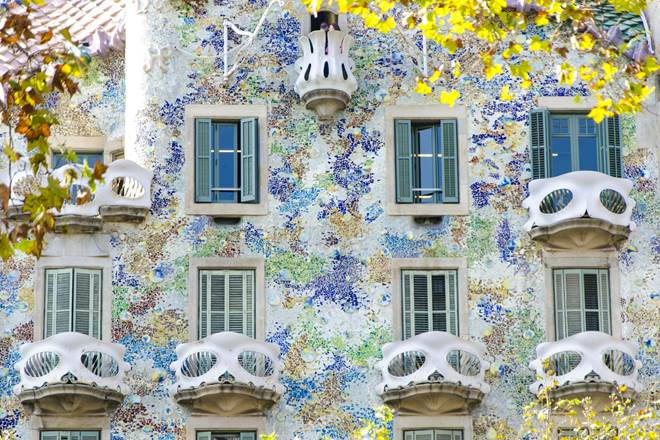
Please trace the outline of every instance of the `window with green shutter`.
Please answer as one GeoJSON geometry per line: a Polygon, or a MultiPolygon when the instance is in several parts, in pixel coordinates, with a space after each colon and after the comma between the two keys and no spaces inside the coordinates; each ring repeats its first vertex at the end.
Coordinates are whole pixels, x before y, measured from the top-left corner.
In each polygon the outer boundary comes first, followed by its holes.
{"type": "Polygon", "coordinates": [[[452,119],[433,121],[395,120],[395,147],[396,199],[397,203],[417,203],[421,204],[458,203],[458,142],[457,121],[452,119]]]}
{"type": "Polygon", "coordinates": [[[197,431],[197,440],[256,440],[256,431],[197,431]]]}
{"type": "Polygon", "coordinates": [[[553,271],[556,338],[558,340],[586,331],[598,331],[611,334],[611,315],[609,281],[609,274],[607,269],[561,269],[553,271]]]}
{"type": "Polygon", "coordinates": [[[463,429],[424,429],[422,430],[408,430],[404,431],[404,440],[463,440],[463,429]]]}
{"type": "Polygon", "coordinates": [[[403,307],[403,338],[406,339],[416,335],[430,331],[443,331],[458,335],[458,323],[457,272],[453,270],[404,270],[401,277],[403,297],[402,301],[403,307]]]}
{"type": "Polygon", "coordinates": [[[48,337],[59,333],[73,331],[89,335],[101,339],[102,273],[101,269],[65,268],[60,269],[45,269],[45,278],[44,337],[48,337]]]}
{"type": "Polygon", "coordinates": [[[622,173],[621,152],[621,129],[619,116],[607,118],[601,123],[597,124],[584,113],[575,113],[550,112],[546,109],[534,109],[530,115],[530,154],[533,179],[538,179],[557,176],[574,171],[598,171],[616,177],[621,177],[622,173]]]}
{"type": "Polygon", "coordinates": [[[255,270],[199,270],[199,337],[203,338],[212,334],[226,331],[230,331],[243,334],[255,338],[255,270]]]}
{"type": "Polygon", "coordinates": [[[195,122],[195,199],[196,203],[258,203],[258,126],[256,118],[248,118],[232,121],[223,120],[219,121],[209,119],[197,118],[195,122]]]}
{"type": "Polygon", "coordinates": [[[40,431],[40,440],[100,440],[100,431],[40,431]]]}

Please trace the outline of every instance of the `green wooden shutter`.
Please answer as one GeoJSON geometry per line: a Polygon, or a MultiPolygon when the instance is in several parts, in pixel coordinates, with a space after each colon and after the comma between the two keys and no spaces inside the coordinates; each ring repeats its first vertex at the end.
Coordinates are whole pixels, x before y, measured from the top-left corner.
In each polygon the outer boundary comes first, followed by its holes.
{"type": "Polygon", "coordinates": [[[80,439],[83,440],[99,440],[99,434],[101,434],[97,431],[84,431],[80,432],[80,439]]]}
{"type": "Polygon", "coordinates": [[[245,300],[246,298],[246,287],[244,281],[244,273],[233,271],[228,274],[227,304],[228,318],[228,329],[226,330],[242,334],[247,334],[247,329],[245,316],[246,308],[245,300]]]}
{"type": "MultiPolygon", "coordinates": [[[[81,433],[78,431],[69,431],[68,434],[68,439],[71,440],[81,440],[81,433]]],[[[60,436],[63,438],[63,435],[60,436]]]]}
{"type": "Polygon", "coordinates": [[[411,306],[413,318],[412,321],[412,335],[418,335],[429,331],[432,325],[431,318],[430,299],[429,288],[430,280],[426,273],[415,272],[412,276],[412,297],[411,306]]]}
{"type": "Polygon", "coordinates": [[[594,330],[611,333],[611,324],[608,271],[604,269],[564,269],[554,271],[556,322],[556,336],[557,340],[586,331],[594,330]]]}
{"type": "Polygon", "coordinates": [[[414,440],[414,432],[412,431],[405,431],[404,436],[405,436],[404,440],[414,440]]]}
{"type": "Polygon", "coordinates": [[[199,271],[199,276],[198,299],[199,303],[198,312],[198,336],[201,340],[207,336],[209,331],[208,326],[209,311],[208,307],[209,279],[210,274],[206,271],[199,271]]]}
{"type": "Polygon", "coordinates": [[[444,203],[458,203],[459,199],[458,180],[458,153],[457,130],[457,122],[454,120],[444,120],[441,122],[442,140],[442,162],[443,166],[442,173],[443,180],[442,185],[443,190],[442,194],[444,203]]]}
{"type": "Polygon", "coordinates": [[[211,432],[209,431],[198,431],[196,434],[197,440],[211,440],[211,432]]]}
{"type": "Polygon", "coordinates": [[[412,335],[412,313],[411,306],[412,284],[412,275],[408,272],[403,271],[401,276],[402,280],[402,290],[403,296],[402,300],[403,306],[403,339],[409,339],[412,335]]]}
{"type": "Polygon", "coordinates": [[[195,119],[195,200],[198,202],[211,202],[212,198],[211,185],[212,187],[213,165],[212,136],[211,123],[211,119],[195,119]]]}
{"type": "Polygon", "coordinates": [[[530,154],[533,179],[542,179],[549,175],[549,167],[548,152],[550,143],[548,134],[549,130],[549,112],[545,109],[535,109],[530,114],[529,122],[530,128],[530,154]]]}
{"type": "Polygon", "coordinates": [[[257,202],[258,180],[258,168],[257,164],[258,156],[258,124],[256,118],[248,118],[240,120],[241,136],[241,202],[257,202]]]}
{"type": "Polygon", "coordinates": [[[600,156],[601,172],[614,177],[622,177],[622,147],[621,136],[620,117],[618,116],[608,117],[600,124],[602,132],[599,139],[600,143],[600,156]]]}
{"type": "Polygon", "coordinates": [[[458,297],[457,293],[458,289],[457,282],[457,276],[456,271],[447,271],[446,275],[447,307],[447,331],[452,334],[457,336],[459,335],[458,314],[458,297]]]}
{"type": "Polygon", "coordinates": [[[413,156],[412,125],[410,120],[395,120],[395,138],[396,192],[396,199],[397,203],[413,203],[413,194],[412,190],[413,182],[413,156]]]}
{"type": "Polygon", "coordinates": [[[59,333],[71,331],[72,313],[72,307],[73,269],[50,269],[46,270],[46,296],[45,300],[46,308],[45,318],[46,323],[44,336],[48,337],[59,333]]]}
{"type": "Polygon", "coordinates": [[[608,334],[612,334],[611,327],[611,314],[610,299],[609,276],[609,271],[606,269],[601,269],[598,271],[599,277],[599,298],[601,331],[608,334]]]}
{"type": "Polygon", "coordinates": [[[254,432],[241,432],[240,435],[240,440],[255,440],[256,438],[256,433],[254,432]]]}
{"type": "Polygon", "coordinates": [[[217,333],[227,331],[226,318],[226,276],[224,271],[210,271],[208,287],[208,308],[209,312],[208,323],[208,335],[217,333]]]}
{"type": "Polygon", "coordinates": [[[431,323],[429,326],[429,330],[438,331],[447,331],[448,325],[448,289],[446,277],[444,273],[428,273],[428,284],[430,288],[429,306],[431,323]]]}
{"type": "Polygon", "coordinates": [[[250,337],[255,338],[255,279],[253,271],[246,271],[243,275],[243,280],[245,296],[245,334],[250,337]]]}
{"type": "Polygon", "coordinates": [[[42,431],[40,436],[41,440],[60,440],[60,435],[59,431],[42,431]]]}
{"type": "Polygon", "coordinates": [[[444,429],[440,430],[435,430],[435,440],[453,440],[455,439],[454,434],[455,430],[447,430],[444,429]]]}
{"type": "Polygon", "coordinates": [[[95,338],[100,338],[101,300],[101,271],[97,270],[79,269],[74,269],[73,310],[73,331],[92,336],[95,338]]]}

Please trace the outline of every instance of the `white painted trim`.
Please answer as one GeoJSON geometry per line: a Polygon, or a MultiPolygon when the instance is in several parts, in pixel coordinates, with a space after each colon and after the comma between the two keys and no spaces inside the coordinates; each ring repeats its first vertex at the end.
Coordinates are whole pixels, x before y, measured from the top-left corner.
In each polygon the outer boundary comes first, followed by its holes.
{"type": "Polygon", "coordinates": [[[555,335],[554,285],[553,276],[553,269],[579,269],[583,268],[596,269],[609,269],[609,280],[611,324],[612,336],[622,338],[622,328],[620,286],[621,278],[616,251],[587,251],[573,250],[569,251],[554,252],[544,251],[543,256],[544,265],[545,309],[545,325],[548,341],[555,341],[555,335]]]}
{"type": "Polygon", "coordinates": [[[189,263],[188,284],[189,288],[188,307],[189,324],[188,333],[189,342],[199,340],[198,333],[199,281],[198,272],[202,269],[226,270],[243,269],[251,269],[255,271],[255,339],[263,341],[265,337],[265,261],[263,257],[228,258],[216,257],[191,257],[189,263]]]}
{"type": "Polygon", "coordinates": [[[468,215],[469,211],[468,148],[468,122],[466,106],[457,105],[452,108],[446,105],[430,104],[428,105],[401,105],[385,107],[384,130],[386,157],[386,185],[387,189],[386,214],[394,216],[414,216],[427,217],[451,215],[468,215]],[[421,204],[402,204],[396,203],[395,141],[394,126],[395,119],[410,119],[414,121],[449,119],[456,119],[458,130],[458,167],[459,203],[421,204]]]}
{"type": "Polygon", "coordinates": [[[468,305],[467,301],[468,293],[467,259],[462,257],[456,258],[396,258],[391,260],[392,280],[392,286],[391,291],[393,341],[398,341],[402,340],[403,330],[402,325],[402,301],[401,274],[402,270],[456,270],[458,287],[457,290],[457,310],[459,334],[457,336],[465,336],[469,335],[468,323],[468,305]]]}
{"type": "Polygon", "coordinates": [[[575,102],[575,98],[572,96],[538,96],[537,106],[540,108],[546,108],[551,111],[590,111],[596,104],[596,99],[591,96],[581,97],[580,102],[575,102]]]}
{"type": "Polygon", "coordinates": [[[263,416],[236,416],[232,417],[216,416],[198,416],[192,415],[185,421],[186,431],[185,436],[186,440],[196,440],[196,431],[225,430],[248,431],[253,430],[257,430],[257,439],[262,435],[270,433],[266,431],[266,418],[263,416]]]}
{"type": "Polygon", "coordinates": [[[445,415],[437,416],[403,416],[395,415],[393,423],[394,440],[404,440],[403,432],[407,430],[427,429],[463,429],[463,434],[464,440],[472,440],[473,436],[472,418],[468,415],[458,416],[445,415]]]}
{"type": "Polygon", "coordinates": [[[185,106],[184,149],[186,158],[184,167],[185,183],[185,213],[189,215],[206,215],[216,217],[228,217],[259,216],[268,214],[268,192],[267,188],[268,168],[268,134],[267,105],[217,105],[195,104],[185,106]],[[259,140],[258,158],[259,178],[259,203],[195,203],[195,149],[194,122],[196,118],[208,118],[218,120],[237,120],[249,117],[254,117],[258,118],[259,140]]]}
{"type": "Polygon", "coordinates": [[[112,260],[102,247],[96,247],[102,242],[96,238],[103,238],[102,236],[83,234],[67,234],[58,236],[45,248],[43,256],[36,262],[34,290],[34,304],[33,315],[34,329],[33,336],[35,341],[43,339],[44,324],[45,274],[46,269],[63,268],[71,267],[89,269],[102,269],[102,280],[101,341],[111,341],[112,310],[112,260]],[[76,247],[76,243],[91,243],[94,242],[94,246],[82,245],[76,247]]]}

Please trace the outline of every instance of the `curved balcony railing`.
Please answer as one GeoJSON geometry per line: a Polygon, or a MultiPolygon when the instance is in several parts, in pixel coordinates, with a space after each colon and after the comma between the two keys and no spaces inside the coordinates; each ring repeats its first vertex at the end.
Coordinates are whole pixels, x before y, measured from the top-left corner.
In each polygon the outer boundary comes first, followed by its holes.
{"type": "MultiPolygon", "coordinates": [[[[103,210],[107,209],[111,211],[115,208],[134,208],[141,211],[147,211],[151,205],[151,187],[152,173],[130,160],[118,160],[109,164],[103,177],[104,182],[97,185],[96,191],[92,194],[86,180],[82,178],[83,165],[73,164],[68,164],[53,170],[52,176],[64,183],[66,174],[73,170],[78,177],[72,183],[70,190],[71,200],[67,201],[56,215],[74,215],[88,217],[105,216],[103,210]],[[86,197],[86,192],[90,192],[91,197],[86,197]],[[84,199],[88,200],[84,203],[78,203],[84,199]]],[[[44,176],[35,176],[27,160],[23,159],[12,166],[16,169],[12,173],[12,194],[10,205],[18,209],[23,203],[24,195],[43,181],[44,176]]]]}
{"type": "Polygon", "coordinates": [[[176,379],[170,393],[175,394],[180,391],[194,389],[210,385],[226,383],[241,384],[271,390],[278,394],[282,394],[283,388],[279,381],[280,372],[282,368],[279,359],[279,346],[258,341],[247,336],[232,332],[223,332],[211,335],[199,341],[181,344],[176,348],[177,360],[169,366],[175,373],[176,379]]]}
{"type": "Polygon", "coordinates": [[[393,389],[432,382],[441,382],[457,384],[477,389],[486,394],[491,389],[484,379],[485,370],[489,367],[489,363],[484,360],[485,352],[485,347],[480,343],[465,340],[446,332],[433,331],[421,334],[406,340],[387,344],[383,346],[383,360],[377,363],[382,372],[383,380],[378,387],[380,394],[393,389]]]}
{"type": "Polygon", "coordinates": [[[307,36],[300,37],[299,42],[304,55],[296,61],[296,66],[300,72],[295,83],[295,90],[305,103],[307,107],[315,110],[321,117],[326,118],[331,116],[337,111],[344,109],[353,92],[357,89],[357,82],[352,72],[354,64],[349,55],[349,51],[352,40],[350,36],[340,30],[318,30],[311,33],[307,36]]]}
{"type": "Polygon", "coordinates": [[[130,369],[130,365],[123,361],[124,347],[118,344],[100,341],[90,336],[74,332],[66,332],[57,334],[43,340],[23,345],[20,350],[21,358],[14,366],[20,375],[21,381],[14,389],[16,394],[50,385],[61,384],[82,384],[105,388],[125,394],[129,391],[124,383],[125,373],[130,369]]]}
{"type": "Polygon", "coordinates": [[[537,358],[529,364],[530,369],[535,370],[538,380],[530,386],[530,391],[538,395],[542,389],[588,382],[602,383],[620,386],[624,385],[637,392],[641,391],[641,385],[637,379],[637,373],[642,363],[634,358],[637,348],[633,343],[620,340],[606,333],[589,331],[577,334],[558,341],[539,344],[536,350],[537,358]]]}
{"type": "Polygon", "coordinates": [[[629,195],[632,188],[632,182],[625,179],[612,177],[603,173],[591,171],[576,171],[551,178],[532,180],[529,185],[529,195],[523,202],[523,206],[529,210],[529,218],[524,227],[528,232],[537,227],[553,226],[569,220],[578,219],[585,217],[602,220],[616,226],[628,227],[631,231],[635,229],[635,223],[630,219],[635,202],[629,195]]]}

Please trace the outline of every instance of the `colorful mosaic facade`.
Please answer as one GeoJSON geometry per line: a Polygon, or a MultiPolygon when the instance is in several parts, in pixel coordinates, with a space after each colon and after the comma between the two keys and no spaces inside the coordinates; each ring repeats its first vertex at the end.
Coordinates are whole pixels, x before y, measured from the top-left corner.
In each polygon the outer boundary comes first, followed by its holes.
{"type": "MultiPolygon", "coordinates": [[[[468,72],[460,88],[468,113],[468,160],[469,190],[469,216],[445,216],[439,224],[418,224],[410,217],[385,214],[387,179],[385,171],[384,106],[433,102],[415,94],[415,62],[397,36],[379,34],[350,19],[348,32],[356,39],[351,52],[358,86],[345,111],[324,122],[301,104],[293,89],[302,15],[290,4],[270,14],[244,65],[225,83],[222,76],[222,22],[226,17],[248,29],[255,25],[267,3],[263,1],[228,2],[216,0],[193,7],[180,1],[146,1],[128,6],[135,27],[127,29],[127,47],[133,55],[125,60],[116,50],[95,60],[79,94],[70,102],[52,102],[61,112],[62,134],[124,137],[126,157],[153,171],[151,215],[141,224],[106,223],[104,230],[110,237],[112,261],[112,340],[126,347],[128,396],[111,418],[111,439],[184,439],[188,415],[167,393],[175,377],[169,367],[177,345],[188,341],[189,261],[191,257],[265,258],[265,326],[266,340],[280,346],[284,395],[267,414],[267,427],[284,439],[343,439],[381,404],[377,391],[382,345],[392,340],[392,258],[466,257],[468,265],[468,337],[485,344],[490,365],[485,378],[492,389],[473,411],[474,438],[517,438],[523,406],[535,397],[527,390],[535,375],[528,367],[537,345],[546,340],[543,248],[522,229],[528,217],[522,205],[531,177],[528,150],[528,115],[538,96],[585,95],[585,89],[560,87],[552,75],[536,79],[535,86],[507,103],[498,99],[503,80],[489,83],[468,72]],[[184,213],[184,106],[202,104],[266,104],[268,108],[268,216],[246,216],[238,224],[221,224],[206,216],[189,216],[184,213]],[[124,97],[131,80],[143,95],[124,97]]],[[[623,337],[639,342],[640,378],[647,385],[660,377],[658,338],[660,315],[660,210],[657,149],[636,143],[633,119],[624,120],[624,177],[633,181],[635,231],[617,253],[620,274],[621,316],[623,337]]],[[[0,429],[15,428],[20,438],[29,438],[28,420],[11,389],[20,379],[13,367],[19,357],[19,346],[33,339],[34,261],[20,257],[0,269],[0,429]]]]}

